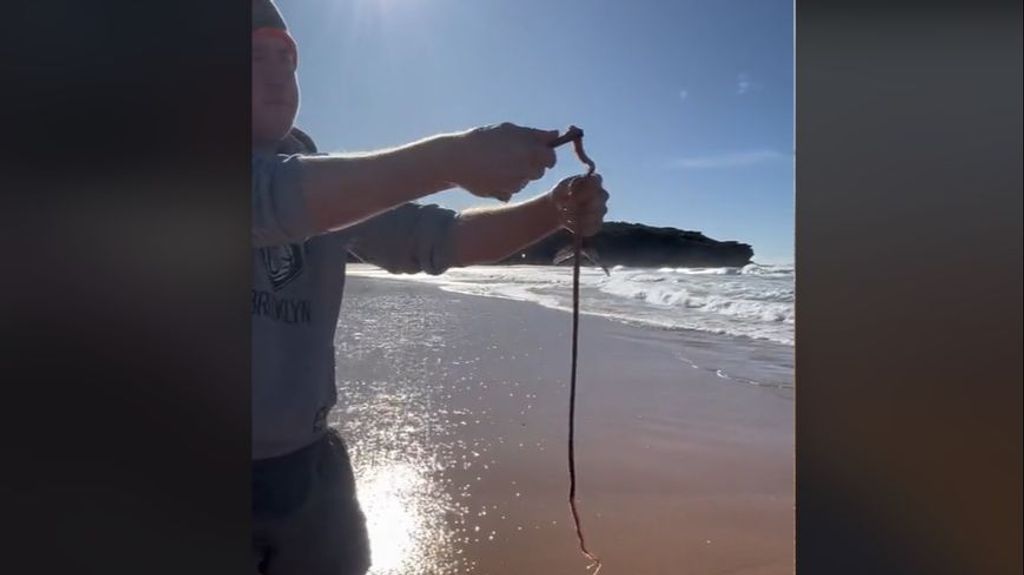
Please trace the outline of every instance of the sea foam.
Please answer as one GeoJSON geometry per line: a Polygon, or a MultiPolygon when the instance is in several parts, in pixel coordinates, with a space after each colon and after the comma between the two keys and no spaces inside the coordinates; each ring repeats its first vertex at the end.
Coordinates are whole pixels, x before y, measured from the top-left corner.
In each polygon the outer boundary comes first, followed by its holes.
{"type": "MultiPolygon", "coordinates": [[[[768,340],[792,346],[794,329],[795,270],[793,266],[751,264],[741,268],[635,268],[616,266],[609,277],[594,267],[581,269],[581,311],[615,320],[670,329],[682,329],[768,340]]],[[[530,302],[554,309],[571,310],[571,270],[567,267],[533,266],[479,266],[453,269],[439,276],[423,274],[391,275],[377,268],[361,264],[349,266],[349,274],[367,277],[383,277],[434,284],[449,292],[530,302]]]]}

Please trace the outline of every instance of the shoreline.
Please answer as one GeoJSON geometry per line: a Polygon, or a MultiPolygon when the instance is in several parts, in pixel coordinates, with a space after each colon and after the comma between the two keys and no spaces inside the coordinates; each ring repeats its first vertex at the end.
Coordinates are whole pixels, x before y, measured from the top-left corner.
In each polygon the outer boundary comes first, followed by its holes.
{"type": "MultiPolygon", "coordinates": [[[[792,298],[795,289],[792,271],[779,274],[722,274],[720,269],[708,270],[688,269],[684,272],[670,269],[618,268],[608,277],[595,268],[581,268],[581,312],[639,326],[676,331],[693,331],[726,337],[736,337],[793,347],[795,334],[792,298]]],[[[423,274],[393,275],[373,266],[359,264],[348,267],[348,276],[393,281],[411,282],[435,286],[455,294],[488,296],[515,301],[524,301],[563,311],[571,311],[571,273],[557,266],[476,266],[452,269],[438,276],[423,274]]]]}
{"type": "MultiPolygon", "coordinates": [[[[591,311],[581,302],[580,311],[581,323],[583,316],[615,325],[637,330],[637,333],[654,334],[663,334],[666,340],[687,347],[701,348],[714,345],[747,349],[750,356],[766,356],[777,365],[778,369],[773,369],[773,376],[768,382],[741,375],[733,378],[727,371],[722,378],[757,386],[776,387],[786,389],[794,389],[794,344],[777,341],[769,338],[704,330],[687,327],[653,323],[624,316],[591,311]],[[753,349],[762,349],[765,353],[749,353],[753,349]]],[[[475,294],[457,290],[440,283],[394,277],[382,271],[366,274],[364,270],[358,270],[353,274],[348,274],[348,280],[384,282],[395,284],[413,284],[440,290],[454,297],[477,298],[525,304],[571,315],[572,306],[551,305],[531,299],[510,297],[502,294],[475,294]]],[[[699,369],[709,369],[713,372],[717,372],[720,366],[697,364],[684,356],[681,361],[699,369]]],[[[494,268],[501,268],[510,266],[488,266],[494,268]]]]}

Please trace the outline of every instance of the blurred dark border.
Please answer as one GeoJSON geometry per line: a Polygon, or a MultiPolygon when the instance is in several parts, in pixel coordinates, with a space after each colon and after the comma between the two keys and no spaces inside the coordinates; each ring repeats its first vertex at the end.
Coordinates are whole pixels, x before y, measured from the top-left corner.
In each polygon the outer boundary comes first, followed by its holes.
{"type": "MultiPolygon", "coordinates": [[[[248,573],[249,550],[248,75],[249,3],[235,2],[6,2],[0,28],[4,146],[0,185],[3,242],[0,434],[5,462],[0,476],[5,570],[12,572],[137,573],[248,573]]],[[[1020,573],[1022,540],[1021,3],[805,2],[797,5],[797,567],[799,575],[858,573],[1020,573]]]]}
{"type": "Polygon", "coordinates": [[[0,25],[0,93],[4,149],[0,179],[3,250],[0,308],[2,372],[0,415],[3,571],[10,573],[251,573],[249,528],[249,178],[250,1],[98,2],[36,0],[4,3],[0,25]]]}
{"type": "Polygon", "coordinates": [[[836,2],[800,0],[796,12],[796,200],[797,574],[1021,574],[1022,532],[1022,83],[1021,2],[836,2]]]}

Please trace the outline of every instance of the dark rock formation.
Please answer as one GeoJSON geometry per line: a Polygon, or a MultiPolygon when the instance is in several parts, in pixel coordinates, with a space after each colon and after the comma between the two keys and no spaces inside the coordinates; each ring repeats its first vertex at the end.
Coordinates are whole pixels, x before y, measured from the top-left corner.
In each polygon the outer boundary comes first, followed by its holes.
{"type": "MultiPolygon", "coordinates": [[[[606,222],[600,232],[590,240],[590,244],[595,248],[603,265],[610,267],[617,265],[636,267],[741,267],[748,264],[753,256],[751,245],[733,241],[722,242],[711,239],[698,232],[681,230],[674,228],[660,228],[624,222],[606,222]]],[[[555,254],[572,241],[569,232],[561,231],[530,247],[525,251],[499,263],[508,264],[552,265],[555,254]]]]}

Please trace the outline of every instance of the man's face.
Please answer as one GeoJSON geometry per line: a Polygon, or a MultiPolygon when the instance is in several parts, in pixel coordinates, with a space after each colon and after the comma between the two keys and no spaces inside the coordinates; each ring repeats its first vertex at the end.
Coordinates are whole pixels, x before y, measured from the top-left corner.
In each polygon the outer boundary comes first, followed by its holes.
{"type": "Polygon", "coordinates": [[[296,74],[297,57],[291,45],[285,38],[258,32],[253,34],[252,45],[252,135],[254,146],[272,145],[286,136],[293,124],[298,109],[299,95],[296,74]]]}

